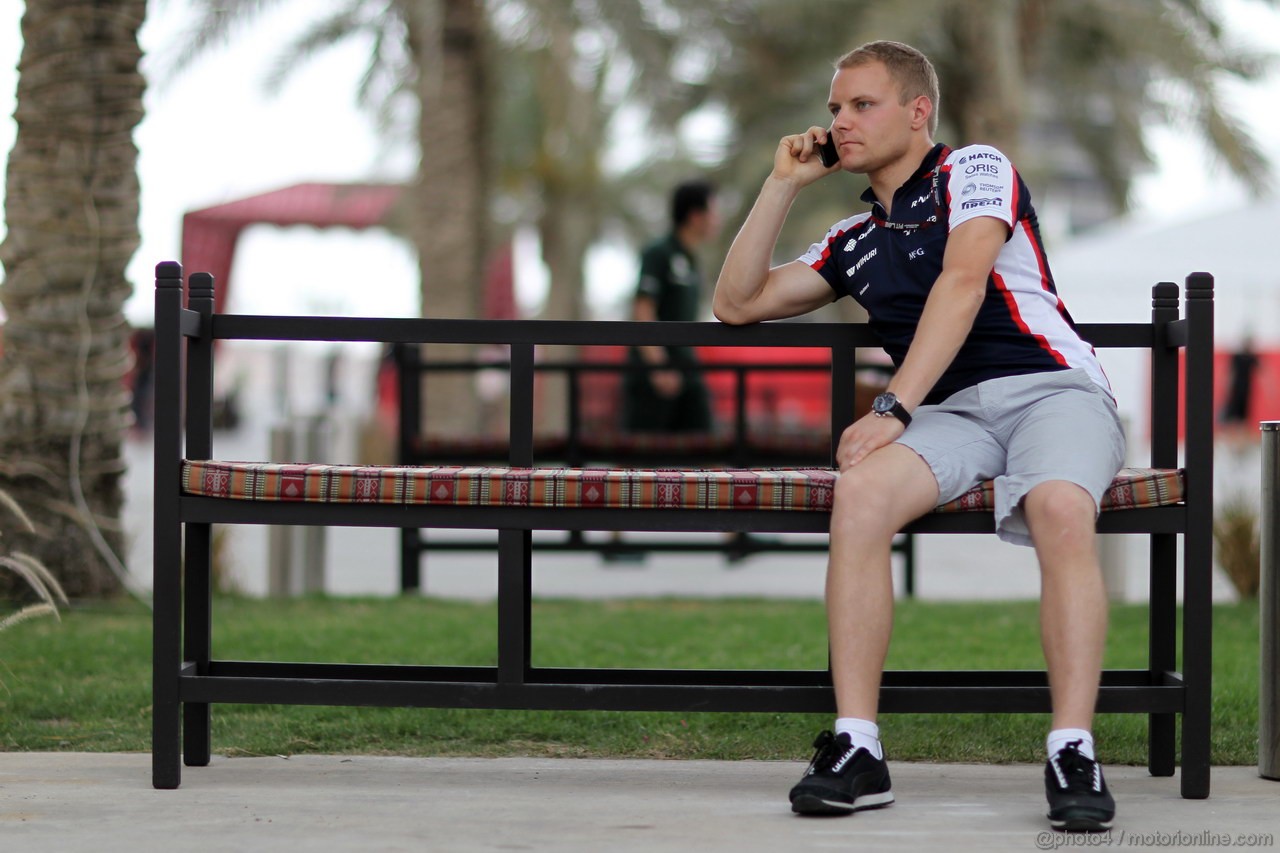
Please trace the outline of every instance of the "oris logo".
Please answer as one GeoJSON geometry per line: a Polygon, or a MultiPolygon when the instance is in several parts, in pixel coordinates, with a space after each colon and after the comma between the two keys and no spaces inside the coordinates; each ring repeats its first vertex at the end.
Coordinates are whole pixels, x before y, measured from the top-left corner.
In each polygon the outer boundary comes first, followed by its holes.
{"type": "Polygon", "coordinates": [[[875,230],[876,226],[874,222],[855,238],[848,239],[842,251],[849,252],[853,251],[857,244],[875,230]]]}
{"type": "Polygon", "coordinates": [[[988,175],[998,175],[999,171],[998,167],[992,164],[976,163],[966,167],[965,172],[965,177],[979,174],[988,175]]]}

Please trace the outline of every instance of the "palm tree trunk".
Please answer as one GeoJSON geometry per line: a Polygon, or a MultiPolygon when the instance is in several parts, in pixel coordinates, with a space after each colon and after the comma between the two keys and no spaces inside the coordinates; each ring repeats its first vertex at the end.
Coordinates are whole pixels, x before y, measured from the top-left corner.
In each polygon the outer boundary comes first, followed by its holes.
{"type": "MultiPolygon", "coordinates": [[[[485,56],[485,21],[483,0],[400,0],[408,31],[409,46],[418,70],[416,86],[420,104],[419,134],[421,158],[416,182],[409,189],[408,229],[420,257],[422,316],[436,318],[476,318],[482,301],[487,222],[485,56]]],[[[428,431],[467,435],[479,428],[480,411],[469,374],[433,374],[424,384],[424,409],[428,431]]],[[[428,360],[456,360],[472,358],[472,347],[437,345],[425,347],[428,360]]]]}
{"type": "Polygon", "coordinates": [[[1016,163],[1020,161],[1021,118],[1025,111],[1017,0],[963,0],[949,9],[946,25],[957,48],[958,55],[966,58],[965,68],[958,74],[951,74],[944,85],[951,84],[943,98],[948,115],[958,127],[960,138],[955,145],[979,143],[991,145],[1001,150],[1016,163]]]}
{"type": "Polygon", "coordinates": [[[122,552],[122,437],[129,424],[128,398],[122,381],[129,365],[123,305],[131,290],[124,271],[139,242],[137,153],[132,134],[143,113],[144,81],[138,70],[141,53],[136,37],[145,15],[145,0],[27,0],[21,26],[23,41],[16,109],[17,137],[8,161],[6,210],[8,233],[0,249],[5,275],[0,298],[8,315],[0,368],[0,484],[27,512],[38,529],[30,535],[1,520],[7,550],[28,552],[45,563],[72,597],[104,596],[120,590],[104,556],[105,549],[122,552]]]}

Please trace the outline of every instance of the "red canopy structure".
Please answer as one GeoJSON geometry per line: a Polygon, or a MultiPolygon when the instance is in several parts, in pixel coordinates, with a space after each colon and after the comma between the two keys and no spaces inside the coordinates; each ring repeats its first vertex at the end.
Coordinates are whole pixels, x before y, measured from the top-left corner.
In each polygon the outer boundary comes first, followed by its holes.
{"type": "MultiPolygon", "coordinates": [[[[186,270],[212,273],[218,285],[215,291],[216,310],[223,311],[232,286],[230,274],[239,237],[246,227],[257,224],[284,226],[344,227],[358,230],[387,225],[404,190],[402,184],[358,183],[344,184],[304,183],[185,213],[183,218],[182,259],[186,270]]],[[[502,247],[490,265],[486,279],[483,302],[485,318],[504,319],[516,316],[510,248],[502,247]]]]}

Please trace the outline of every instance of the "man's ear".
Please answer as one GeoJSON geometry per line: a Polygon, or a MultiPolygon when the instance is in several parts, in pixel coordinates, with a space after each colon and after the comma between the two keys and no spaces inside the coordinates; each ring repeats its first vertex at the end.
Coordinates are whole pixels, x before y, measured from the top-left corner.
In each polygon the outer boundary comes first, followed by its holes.
{"type": "Polygon", "coordinates": [[[933,104],[927,96],[923,95],[919,95],[914,100],[912,104],[912,129],[915,130],[928,126],[930,117],[933,112],[933,104]]]}

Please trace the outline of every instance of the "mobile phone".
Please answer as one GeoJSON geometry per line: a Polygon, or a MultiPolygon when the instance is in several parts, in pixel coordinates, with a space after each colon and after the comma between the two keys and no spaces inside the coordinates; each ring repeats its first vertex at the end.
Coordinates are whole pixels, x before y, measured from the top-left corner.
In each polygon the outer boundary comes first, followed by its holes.
{"type": "Polygon", "coordinates": [[[839,154],[837,150],[832,132],[828,130],[826,142],[818,147],[819,156],[823,166],[829,168],[835,165],[839,162],[839,154]]]}

